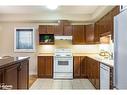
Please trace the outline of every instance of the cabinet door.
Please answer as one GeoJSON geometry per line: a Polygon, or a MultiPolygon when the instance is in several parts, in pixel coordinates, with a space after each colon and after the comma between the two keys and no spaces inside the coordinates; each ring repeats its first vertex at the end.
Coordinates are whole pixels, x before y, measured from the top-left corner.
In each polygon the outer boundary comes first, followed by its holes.
{"type": "Polygon", "coordinates": [[[45,77],[45,65],[46,63],[45,56],[38,56],[38,76],[39,78],[44,77],[45,77]]]}
{"type": "Polygon", "coordinates": [[[80,78],[80,57],[78,56],[74,56],[74,78],[80,78]]]}
{"type": "Polygon", "coordinates": [[[106,29],[107,33],[109,32],[111,34],[113,30],[112,26],[113,28],[112,24],[113,26],[112,22],[113,24],[112,13],[110,12],[108,13],[106,19],[107,17],[106,21],[106,25],[107,29],[106,27],[107,31],[106,29]]]}
{"type": "Polygon", "coordinates": [[[64,36],[72,36],[72,26],[70,25],[66,26],[68,25],[64,26],[64,36]]]}
{"type": "Polygon", "coordinates": [[[53,25],[47,25],[47,32],[45,33],[50,34],[54,34],[55,28],[55,26],[53,25]]]}
{"type": "Polygon", "coordinates": [[[48,78],[52,78],[53,76],[53,57],[49,56],[44,57],[46,58],[45,71],[45,76],[48,78]]]}
{"type": "Polygon", "coordinates": [[[87,78],[86,71],[86,67],[87,69],[86,64],[86,57],[81,56],[80,58],[81,70],[81,77],[83,78],[87,78]]]}
{"type": "Polygon", "coordinates": [[[39,34],[47,34],[47,25],[39,25],[39,34]]]}
{"type": "MultiPolygon", "coordinates": [[[[0,69],[0,86],[3,82],[4,78],[3,73],[4,75],[4,70],[2,69],[0,69]]],[[[0,89],[2,89],[1,86],[0,89]]]]}
{"type": "Polygon", "coordinates": [[[18,89],[28,89],[29,87],[29,70],[28,72],[29,68],[28,70],[29,66],[28,63],[29,65],[29,61],[27,60],[22,62],[21,62],[18,68],[18,89]]]}
{"type": "Polygon", "coordinates": [[[96,63],[95,66],[95,85],[96,89],[100,89],[100,64],[97,60],[95,63],[96,63]]]}
{"type": "Polygon", "coordinates": [[[73,25],[73,31],[72,36],[73,34],[73,41],[72,39],[73,44],[84,44],[85,42],[85,28],[84,30],[85,26],[83,25],[73,25]]]}
{"type": "Polygon", "coordinates": [[[104,29],[104,18],[105,17],[101,18],[99,22],[100,34],[101,36],[103,34],[105,30],[104,29]]]}
{"type": "Polygon", "coordinates": [[[94,43],[94,24],[89,24],[91,25],[86,25],[86,43],[94,43]]]}
{"type": "Polygon", "coordinates": [[[55,27],[54,35],[57,36],[62,36],[63,34],[63,26],[57,25],[55,27]]]}
{"type": "Polygon", "coordinates": [[[7,85],[12,85],[12,89],[17,89],[18,83],[17,84],[18,80],[17,78],[18,74],[17,76],[18,72],[18,69],[17,71],[18,66],[17,65],[13,65],[5,68],[4,77],[4,83],[7,85]]]}
{"type": "Polygon", "coordinates": [[[99,31],[99,23],[97,22],[96,21],[95,26],[94,30],[95,28],[94,35],[94,41],[95,43],[99,43],[100,42],[99,31]]]}

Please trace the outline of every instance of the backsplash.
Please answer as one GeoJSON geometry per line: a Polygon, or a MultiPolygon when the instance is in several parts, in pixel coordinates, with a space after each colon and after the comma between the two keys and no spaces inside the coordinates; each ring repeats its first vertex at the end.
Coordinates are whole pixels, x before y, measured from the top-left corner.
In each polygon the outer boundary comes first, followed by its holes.
{"type": "Polygon", "coordinates": [[[54,53],[54,50],[57,48],[68,48],[72,49],[72,52],[75,53],[99,53],[99,45],[72,45],[72,41],[70,40],[56,40],[55,43],[55,45],[39,45],[38,48],[38,53],[54,53]]]}
{"type": "Polygon", "coordinates": [[[110,42],[107,44],[100,44],[99,47],[99,51],[103,50],[108,52],[113,53],[114,51],[114,44],[111,39],[110,42]]]}

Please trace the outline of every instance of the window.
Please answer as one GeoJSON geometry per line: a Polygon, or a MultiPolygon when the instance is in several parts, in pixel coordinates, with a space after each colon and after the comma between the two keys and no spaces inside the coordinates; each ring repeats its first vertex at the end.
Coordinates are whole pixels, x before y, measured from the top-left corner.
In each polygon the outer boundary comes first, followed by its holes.
{"type": "Polygon", "coordinates": [[[17,52],[35,52],[35,36],[34,38],[35,34],[34,36],[35,32],[34,34],[34,28],[16,28],[15,31],[15,38],[14,43],[15,43],[14,47],[14,51],[17,52]]]}

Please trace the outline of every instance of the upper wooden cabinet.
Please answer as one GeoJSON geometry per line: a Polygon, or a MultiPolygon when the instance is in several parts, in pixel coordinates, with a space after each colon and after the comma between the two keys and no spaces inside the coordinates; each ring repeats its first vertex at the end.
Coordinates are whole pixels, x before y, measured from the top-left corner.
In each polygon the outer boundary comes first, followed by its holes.
{"type": "Polygon", "coordinates": [[[65,25],[64,27],[64,31],[63,35],[66,36],[72,36],[72,25],[65,25]]]}
{"type": "Polygon", "coordinates": [[[86,43],[93,43],[94,41],[94,24],[89,24],[91,25],[86,25],[86,43]]]}
{"type": "Polygon", "coordinates": [[[72,32],[73,30],[72,35],[73,36],[72,43],[75,44],[85,44],[85,26],[83,25],[73,25],[72,28],[72,32]]]}
{"type": "Polygon", "coordinates": [[[113,28],[114,24],[114,16],[118,15],[120,11],[119,10],[119,6],[114,7],[110,12],[109,12],[98,21],[96,22],[97,24],[96,23],[97,27],[97,31],[99,31],[99,35],[102,36],[106,36],[111,34],[112,36],[112,40],[113,38],[113,36],[114,32],[113,34],[114,30],[114,26],[113,28]]]}
{"type": "Polygon", "coordinates": [[[57,25],[55,27],[54,35],[57,36],[62,36],[63,34],[63,26],[57,25]]]}
{"type": "Polygon", "coordinates": [[[97,21],[94,26],[94,42],[96,43],[100,43],[100,39],[99,30],[99,23],[97,21]]]}
{"type": "Polygon", "coordinates": [[[86,43],[89,44],[95,44],[100,42],[99,37],[98,27],[97,23],[94,24],[86,25],[86,43]]]}
{"type": "Polygon", "coordinates": [[[39,34],[54,34],[55,29],[55,25],[39,25],[39,34]]]}
{"type": "Polygon", "coordinates": [[[59,36],[72,36],[72,26],[71,25],[67,25],[61,26],[63,25],[57,25],[59,26],[55,26],[55,30],[54,35],[59,36]]]}

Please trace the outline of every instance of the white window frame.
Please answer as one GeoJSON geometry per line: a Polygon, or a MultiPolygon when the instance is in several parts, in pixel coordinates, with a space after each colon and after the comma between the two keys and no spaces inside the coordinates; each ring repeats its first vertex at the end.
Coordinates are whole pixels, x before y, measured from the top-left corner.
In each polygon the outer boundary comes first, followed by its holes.
{"type": "Polygon", "coordinates": [[[14,28],[14,52],[36,52],[36,51],[35,44],[36,46],[35,39],[36,41],[35,36],[35,29],[32,27],[18,27],[14,28]],[[16,32],[17,29],[33,29],[33,49],[17,49],[16,46],[16,34],[17,30],[16,32]]]}

